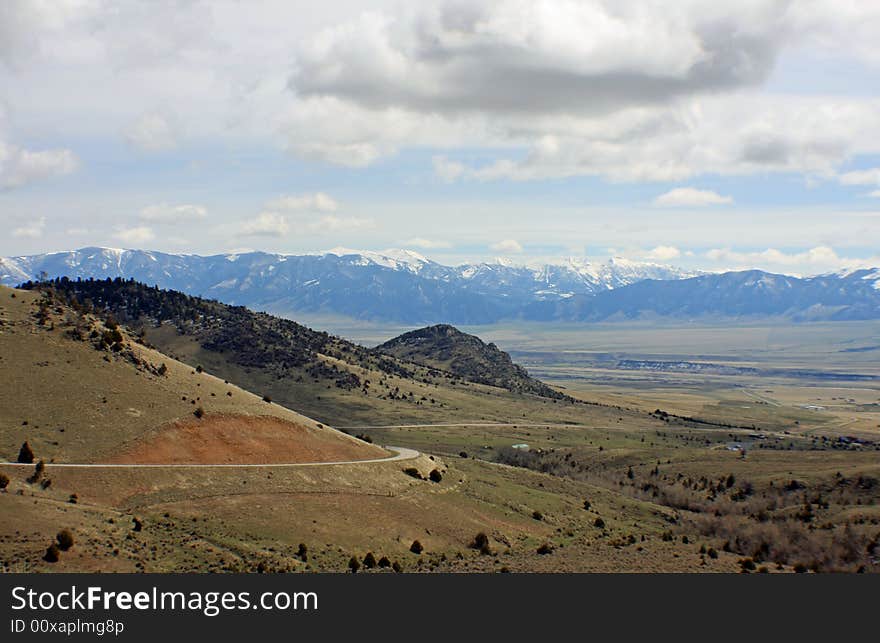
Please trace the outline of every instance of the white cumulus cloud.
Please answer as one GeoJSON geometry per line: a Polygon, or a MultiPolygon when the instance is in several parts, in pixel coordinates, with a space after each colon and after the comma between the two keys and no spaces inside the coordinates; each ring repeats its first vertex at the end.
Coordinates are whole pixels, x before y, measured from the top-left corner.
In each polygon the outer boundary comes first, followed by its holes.
{"type": "Polygon", "coordinates": [[[518,241],[511,239],[505,239],[492,244],[489,246],[492,251],[499,252],[506,254],[517,254],[523,252],[523,247],[518,241]]]}
{"type": "Polygon", "coordinates": [[[373,228],[375,224],[374,220],[369,218],[349,217],[340,217],[333,215],[328,215],[320,217],[316,220],[305,223],[303,227],[308,231],[313,233],[342,232],[347,232],[363,230],[373,228]]]}
{"type": "Polygon", "coordinates": [[[646,253],[644,257],[651,260],[666,261],[675,259],[680,257],[682,253],[677,247],[671,246],[659,245],[646,253]]]}
{"type": "Polygon", "coordinates": [[[403,245],[410,247],[416,247],[422,249],[441,249],[450,248],[451,244],[447,241],[435,240],[419,237],[414,237],[403,242],[403,245]]]}
{"type": "Polygon", "coordinates": [[[46,224],[46,219],[42,216],[41,218],[19,227],[14,228],[12,231],[12,236],[16,238],[23,238],[36,239],[42,237],[44,233],[46,224]]]}
{"type": "Polygon", "coordinates": [[[712,205],[721,205],[733,203],[732,197],[727,196],[723,196],[713,191],[707,190],[703,190],[687,187],[682,187],[673,189],[656,197],[653,202],[656,206],[677,206],[694,207],[712,205]]]}
{"type": "Polygon", "coordinates": [[[727,248],[716,248],[705,252],[705,257],[727,268],[745,269],[758,268],[796,274],[814,274],[834,270],[876,267],[880,264],[880,256],[856,258],[842,256],[831,246],[817,246],[806,250],[788,252],[772,247],[761,251],[738,251],[727,248]]]}
{"type": "Polygon", "coordinates": [[[840,183],[847,185],[880,185],[880,168],[872,168],[861,170],[844,173],[839,176],[840,183]]]}
{"type": "Polygon", "coordinates": [[[178,143],[178,136],[169,119],[164,115],[157,113],[147,113],[139,117],[125,132],[125,138],[133,146],[143,151],[150,152],[159,152],[174,149],[178,143]]]}
{"type": "Polygon", "coordinates": [[[329,195],[322,192],[315,192],[315,193],[299,195],[287,195],[279,197],[267,203],[267,208],[274,210],[297,211],[332,212],[338,211],[339,206],[338,202],[329,195]]]}
{"type": "Polygon", "coordinates": [[[41,151],[32,151],[13,145],[5,143],[0,139],[0,188],[9,189],[19,187],[29,183],[53,177],[72,173],[78,168],[79,162],[76,156],[70,149],[53,149],[41,151]]]}
{"type": "Polygon", "coordinates": [[[467,170],[466,166],[461,163],[449,160],[445,156],[440,155],[432,157],[432,162],[435,174],[443,181],[449,183],[453,182],[462,176],[467,170]]]}
{"type": "Polygon", "coordinates": [[[286,235],[290,227],[285,217],[281,214],[270,212],[262,212],[253,219],[245,222],[241,226],[241,234],[248,236],[282,236],[286,235]]]}
{"type": "Polygon", "coordinates": [[[207,215],[207,209],[203,206],[190,204],[172,205],[165,203],[161,203],[144,207],[140,213],[140,218],[144,221],[156,224],[176,224],[181,225],[204,219],[207,215]]]}
{"type": "Polygon", "coordinates": [[[125,244],[134,245],[138,245],[146,243],[155,239],[155,235],[151,228],[144,226],[135,226],[137,227],[123,228],[118,229],[113,236],[118,240],[125,244]]]}

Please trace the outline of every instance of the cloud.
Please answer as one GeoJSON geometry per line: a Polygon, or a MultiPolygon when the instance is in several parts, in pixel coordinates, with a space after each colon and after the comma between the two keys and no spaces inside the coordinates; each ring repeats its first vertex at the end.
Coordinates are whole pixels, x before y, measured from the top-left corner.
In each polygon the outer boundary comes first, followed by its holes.
{"type": "Polygon", "coordinates": [[[700,206],[729,204],[733,202],[732,197],[727,196],[723,196],[713,191],[696,189],[687,187],[673,189],[656,197],[653,202],[656,206],[680,206],[693,207],[700,206]]]}
{"type": "Polygon", "coordinates": [[[426,3],[416,15],[369,12],[350,22],[321,31],[301,48],[292,82],[300,96],[335,96],[372,109],[405,108],[413,111],[472,112],[602,112],[670,100],[677,96],[757,85],[768,76],[781,44],[779,33],[785,10],[779,3],[757,2],[726,9],[718,4],[671,8],[662,4],[629,2],[610,4],[596,0],[573,2],[524,2],[517,0],[426,3]]]}
{"type": "Polygon", "coordinates": [[[444,156],[433,156],[432,161],[435,174],[443,181],[449,183],[453,182],[463,175],[467,169],[464,165],[458,162],[451,161],[444,156]]]}
{"type": "Polygon", "coordinates": [[[667,261],[680,257],[682,253],[678,248],[671,246],[665,246],[661,245],[654,248],[645,254],[645,258],[652,260],[667,261]]]}
{"type": "Polygon", "coordinates": [[[148,152],[159,152],[166,151],[176,148],[178,143],[178,137],[167,117],[157,113],[149,113],[141,116],[126,130],[125,137],[128,142],[138,149],[148,152]]]}
{"type": "Polygon", "coordinates": [[[125,244],[134,245],[138,245],[146,243],[155,239],[155,235],[150,227],[142,226],[118,229],[113,237],[125,244]]]}
{"type": "Polygon", "coordinates": [[[339,207],[338,203],[330,196],[322,192],[294,196],[283,196],[269,202],[266,207],[273,210],[298,211],[333,212],[337,211],[339,207]]]}
{"type": "Polygon", "coordinates": [[[450,248],[451,244],[445,241],[433,240],[420,237],[416,237],[404,241],[402,244],[408,247],[414,247],[424,249],[441,249],[450,248]]]}
{"type": "Polygon", "coordinates": [[[31,222],[25,225],[12,230],[12,236],[16,238],[25,238],[34,239],[41,238],[45,232],[46,219],[42,216],[40,219],[31,222]]]}
{"type": "Polygon", "coordinates": [[[880,168],[872,168],[870,169],[853,171],[842,174],[838,177],[840,183],[846,185],[880,185],[880,168]]]}
{"type": "Polygon", "coordinates": [[[499,252],[506,254],[517,254],[523,252],[523,247],[518,241],[511,239],[506,239],[501,241],[494,243],[489,246],[492,251],[499,252]]]}
{"type": "Polygon", "coordinates": [[[880,190],[875,190],[873,191],[868,193],[867,196],[874,198],[880,198],[880,190]]]}
{"type": "Polygon", "coordinates": [[[760,92],[781,51],[808,43],[827,52],[848,50],[845,26],[863,35],[861,53],[876,48],[866,35],[880,26],[880,12],[855,4],[842,11],[828,0],[798,3],[757,0],[734,7],[702,2],[676,3],[674,10],[663,4],[638,2],[536,2],[480,1],[423,3],[408,11],[373,11],[317,32],[301,44],[289,86],[297,100],[284,126],[290,150],[304,158],[363,168],[408,146],[493,149],[497,158],[477,168],[437,155],[432,158],[434,173],[442,180],[525,181],[596,175],[614,181],[680,181],[704,174],[741,175],[772,172],[805,174],[808,178],[833,176],[839,165],[857,154],[880,153],[880,105],[874,98],[814,96],[760,92]]]}
{"type": "Polygon", "coordinates": [[[300,2],[255,4],[243,12],[239,3],[46,3],[0,2],[0,79],[19,126],[28,137],[62,130],[71,140],[99,140],[122,133],[136,148],[161,152],[194,140],[226,149],[266,150],[281,146],[303,159],[355,168],[367,167],[408,148],[427,148],[439,158],[433,169],[441,179],[518,180],[594,176],[616,181],[683,181],[702,174],[740,175],[780,172],[830,176],[854,156],[880,153],[880,108],[864,89],[866,70],[858,65],[880,63],[876,39],[880,24],[880,8],[869,2],[751,0],[747,3],[608,1],[598,0],[485,0],[406,3],[384,0],[359,13],[349,2],[324,3],[305,12],[300,2]],[[794,91],[761,93],[763,83],[775,81],[778,60],[797,66],[852,63],[849,86],[859,90],[834,96],[800,96],[794,91]],[[458,149],[485,150],[490,160],[478,168],[448,160],[458,149]]]}
{"type": "Polygon", "coordinates": [[[72,173],[78,168],[79,162],[74,153],[67,149],[55,149],[40,151],[32,151],[8,144],[0,140],[0,189],[12,189],[29,183],[72,173]]]}
{"type": "Polygon", "coordinates": [[[140,215],[141,220],[156,224],[169,224],[182,225],[204,219],[207,215],[207,210],[204,206],[188,204],[174,205],[170,205],[166,203],[151,205],[142,209],[140,215]]]}
{"type": "Polygon", "coordinates": [[[326,215],[315,221],[306,223],[303,227],[308,231],[314,233],[341,232],[348,232],[373,228],[376,224],[373,220],[368,218],[348,217],[339,217],[332,215],[326,215]]]}
{"type": "Polygon", "coordinates": [[[241,227],[241,234],[248,236],[282,236],[286,235],[289,229],[289,225],[285,217],[281,214],[270,212],[262,212],[254,219],[244,223],[241,227]]]}
{"type": "Polygon", "coordinates": [[[736,251],[729,248],[715,248],[706,252],[705,257],[713,261],[740,269],[763,268],[775,269],[796,274],[815,274],[823,271],[872,267],[880,266],[880,256],[861,258],[842,257],[830,246],[817,246],[803,251],[787,252],[774,248],[751,252],[736,251]]]}

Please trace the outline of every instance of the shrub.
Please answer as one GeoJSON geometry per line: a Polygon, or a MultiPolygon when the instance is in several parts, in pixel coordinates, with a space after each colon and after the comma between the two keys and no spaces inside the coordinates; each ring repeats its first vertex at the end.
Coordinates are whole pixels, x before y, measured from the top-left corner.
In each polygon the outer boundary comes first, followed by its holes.
{"type": "Polygon", "coordinates": [[[60,555],[60,551],[57,545],[53,543],[47,549],[45,554],[43,558],[46,562],[53,563],[58,562],[60,555]]]}
{"type": "Polygon", "coordinates": [[[604,520],[600,517],[597,517],[594,522],[594,527],[601,529],[605,529],[605,524],[604,520]]]}
{"type": "Polygon", "coordinates": [[[437,469],[433,469],[429,474],[429,478],[432,482],[439,483],[442,481],[442,476],[441,472],[437,469]]]}
{"type": "Polygon", "coordinates": [[[267,403],[271,403],[272,401],[272,400],[271,396],[267,395],[264,395],[262,399],[263,399],[263,401],[267,403]]]}
{"type": "Polygon", "coordinates": [[[306,544],[300,543],[298,547],[297,556],[304,562],[306,562],[308,557],[308,550],[306,544]]]}
{"type": "Polygon", "coordinates": [[[491,555],[492,551],[490,545],[489,537],[483,532],[478,532],[475,536],[469,546],[470,548],[478,550],[484,555],[491,555]]]}
{"type": "Polygon", "coordinates": [[[583,508],[586,510],[590,510],[591,506],[591,502],[588,500],[584,500],[583,504],[583,508]]]}
{"type": "Polygon", "coordinates": [[[193,413],[194,415],[197,419],[201,419],[205,414],[204,408],[202,406],[198,406],[197,409],[195,409],[193,413]]]}
{"type": "Polygon", "coordinates": [[[536,510],[534,510],[532,514],[533,519],[539,521],[543,520],[543,515],[540,511],[536,510]]]}
{"type": "Polygon", "coordinates": [[[718,553],[716,549],[711,547],[707,550],[707,554],[710,559],[717,559],[718,557],[718,553]]]}
{"type": "Polygon", "coordinates": [[[203,372],[203,368],[201,365],[197,365],[196,370],[196,372],[200,374],[203,372]]]}
{"type": "Polygon", "coordinates": [[[369,569],[374,569],[377,565],[377,560],[372,552],[368,552],[364,558],[363,563],[364,568],[369,569]]]}
{"type": "Polygon", "coordinates": [[[349,561],[348,566],[349,570],[354,574],[360,569],[360,563],[355,556],[352,556],[349,561]]]}
{"type": "Polygon", "coordinates": [[[17,462],[20,463],[29,464],[33,463],[35,458],[34,453],[32,449],[26,440],[22,445],[19,452],[17,462]]]}
{"type": "Polygon", "coordinates": [[[2,473],[0,473],[0,490],[3,490],[7,488],[10,481],[9,477],[6,475],[2,473]]]}
{"type": "Polygon", "coordinates": [[[388,568],[392,566],[392,565],[391,561],[386,557],[388,556],[383,556],[378,560],[378,564],[377,562],[379,568],[388,568]]]}
{"type": "Polygon", "coordinates": [[[395,561],[394,563],[393,561],[392,567],[393,571],[397,573],[401,573],[402,572],[402,568],[399,562],[395,561]]]}
{"type": "Polygon", "coordinates": [[[70,494],[68,502],[71,504],[77,504],[78,502],[78,495],[75,493],[71,494],[70,494]]]}
{"type": "Polygon", "coordinates": [[[546,542],[540,545],[536,551],[540,555],[546,555],[551,554],[554,550],[553,546],[549,543],[546,542]]]}
{"type": "Polygon", "coordinates": [[[29,483],[34,484],[40,480],[45,470],[45,462],[41,459],[35,466],[34,473],[27,480],[29,483]]]}
{"type": "Polygon", "coordinates": [[[168,369],[165,363],[162,363],[159,367],[157,371],[158,375],[162,376],[166,375],[168,369]]]}
{"type": "Polygon", "coordinates": [[[808,570],[807,566],[802,563],[799,563],[795,564],[793,569],[795,573],[806,573],[808,570]]]}
{"type": "Polygon", "coordinates": [[[752,558],[743,558],[738,561],[740,566],[743,571],[750,571],[755,570],[756,566],[752,558]]]}
{"type": "Polygon", "coordinates": [[[465,459],[468,458],[468,453],[465,451],[461,451],[459,454],[460,457],[465,459]]]}
{"type": "Polygon", "coordinates": [[[410,548],[411,553],[420,554],[425,550],[419,540],[414,540],[410,548]]]}
{"type": "Polygon", "coordinates": [[[73,535],[69,529],[63,529],[58,533],[56,537],[58,546],[61,550],[66,551],[70,549],[74,544],[74,539],[73,535]]]}
{"type": "Polygon", "coordinates": [[[421,473],[417,468],[413,467],[409,467],[404,469],[404,473],[411,477],[421,480],[423,479],[421,473]]]}
{"type": "Polygon", "coordinates": [[[470,547],[474,549],[480,549],[485,545],[489,543],[489,539],[485,532],[478,532],[474,537],[472,543],[471,541],[470,547]]]}

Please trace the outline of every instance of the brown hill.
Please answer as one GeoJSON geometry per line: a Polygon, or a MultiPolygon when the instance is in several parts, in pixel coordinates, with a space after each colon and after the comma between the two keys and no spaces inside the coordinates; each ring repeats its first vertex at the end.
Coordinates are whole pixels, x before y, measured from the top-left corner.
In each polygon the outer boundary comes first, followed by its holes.
{"type": "Polygon", "coordinates": [[[73,309],[49,293],[1,288],[0,293],[0,424],[0,459],[14,461],[23,442],[27,441],[38,458],[50,462],[93,462],[113,460],[125,453],[142,453],[147,444],[166,445],[165,455],[175,462],[198,456],[199,449],[222,462],[246,459],[303,462],[310,457],[349,460],[385,457],[384,450],[337,431],[143,345],[123,327],[105,324],[94,315],[73,309]],[[188,430],[198,434],[198,441],[184,446],[179,443],[188,430]]]}
{"type": "Polygon", "coordinates": [[[486,344],[479,337],[462,332],[452,326],[441,324],[410,331],[378,346],[377,351],[397,358],[451,373],[466,380],[498,387],[519,393],[527,393],[554,399],[564,399],[566,396],[529,375],[524,368],[514,363],[506,352],[502,351],[493,343],[486,344]]]}

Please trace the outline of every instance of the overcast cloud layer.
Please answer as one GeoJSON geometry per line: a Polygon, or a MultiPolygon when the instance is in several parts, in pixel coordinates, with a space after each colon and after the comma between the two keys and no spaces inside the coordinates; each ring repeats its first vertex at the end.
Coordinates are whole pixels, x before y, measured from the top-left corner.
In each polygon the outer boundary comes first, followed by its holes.
{"type": "Polygon", "coordinates": [[[0,4],[0,222],[10,233],[0,240],[0,256],[98,244],[205,253],[247,248],[304,253],[341,245],[368,248],[409,246],[448,262],[504,255],[523,262],[570,254],[601,257],[613,254],[711,269],[751,266],[805,274],[880,262],[880,4],[855,0],[749,0],[735,3],[572,0],[381,2],[112,2],[100,0],[7,0],[0,4]]]}

